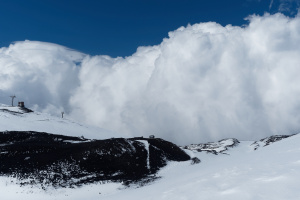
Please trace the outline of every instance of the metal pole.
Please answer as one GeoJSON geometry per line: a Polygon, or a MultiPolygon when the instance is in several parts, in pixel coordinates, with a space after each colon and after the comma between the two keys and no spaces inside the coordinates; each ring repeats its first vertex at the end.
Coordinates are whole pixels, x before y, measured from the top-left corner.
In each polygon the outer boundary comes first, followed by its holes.
{"type": "Polygon", "coordinates": [[[17,98],[15,97],[17,96],[13,95],[9,97],[13,98],[12,99],[12,107],[13,105],[14,98],[17,98]]]}

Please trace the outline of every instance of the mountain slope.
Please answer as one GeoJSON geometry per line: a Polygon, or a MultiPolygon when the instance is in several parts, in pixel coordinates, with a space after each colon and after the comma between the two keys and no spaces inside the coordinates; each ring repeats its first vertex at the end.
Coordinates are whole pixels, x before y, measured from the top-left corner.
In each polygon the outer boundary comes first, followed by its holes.
{"type": "MultiPolygon", "coordinates": [[[[159,170],[154,170],[155,176],[160,178],[143,186],[129,183],[130,187],[120,182],[97,182],[81,184],[73,184],[74,188],[50,187],[43,191],[37,184],[19,186],[20,181],[14,177],[0,176],[1,195],[7,199],[39,200],[40,199],[79,199],[107,199],[111,200],[128,199],[134,200],[141,199],[199,199],[212,200],[219,199],[238,200],[242,199],[249,200],[263,200],[267,199],[278,200],[286,199],[293,200],[300,199],[299,187],[300,183],[300,134],[287,136],[273,136],[256,141],[239,141],[235,139],[225,139],[217,142],[201,144],[188,145],[182,148],[190,157],[198,157],[202,162],[192,165],[191,160],[180,162],[174,162],[172,156],[179,153],[171,154],[173,147],[165,149],[168,143],[164,143],[159,148],[165,153],[161,158],[156,151],[160,141],[155,139],[151,145],[150,140],[141,138],[123,139],[127,144],[133,143],[142,150],[140,158],[142,165],[141,169],[151,171],[151,164],[155,164],[152,156],[158,157],[164,164],[159,166],[159,170]]],[[[33,128],[39,128],[38,114],[35,120],[30,121],[33,117],[24,117],[35,115],[35,113],[14,114],[0,111],[0,119],[7,119],[8,126],[0,121],[0,125],[7,126],[7,130],[22,129],[11,120],[19,120],[21,124],[26,122],[36,124],[33,128]]],[[[49,121],[43,121],[44,129],[48,128],[51,132],[51,127],[62,119],[48,117],[49,121]]],[[[92,136],[97,133],[84,126],[80,131],[74,131],[75,136],[84,136],[88,138],[94,138],[83,135],[85,129],[92,136]]],[[[64,130],[71,131],[81,127],[77,124],[66,121],[64,130]]],[[[76,141],[83,144],[89,143],[82,138],[74,139],[72,143],[70,138],[62,139],[61,141],[78,145],[76,141]]],[[[99,137],[109,136],[101,133],[99,137]]],[[[21,162],[26,162],[25,158],[30,156],[25,156],[21,162]]],[[[73,132],[65,132],[70,136],[73,132]]],[[[53,137],[66,137],[57,135],[53,137]]],[[[3,142],[1,148],[7,143],[3,142]]],[[[62,133],[57,130],[56,134],[62,133]]],[[[114,156],[119,154],[113,152],[114,156]]],[[[134,163],[137,161],[129,161],[134,163]]]]}
{"type": "Polygon", "coordinates": [[[126,135],[122,134],[115,133],[107,130],[95,127],[89,127],[78,123],[67,118],[62,118],[59,116],[54,116],[47,114],[34,111],[35,112],[28,112],[22,108],[9,106],[0,103],[0,131],[34,131],[65,135],[70,136],[75,136],[79,137],[83,136],[87,138],[94,139],[107,139],[113,137],[126,137],[126,135]]]}
{"type": "Polygon", "coordinates": [[[109,199],[113,200],[122,199],[193,199],[213,199],[238,200],[243,199],[247,200],[258,199],[262,200],[266,199],[279,200],[285,199],[296,200],[300,198],[299,184],[300,170],[300,135],[298,134],[281,140],[260,148],[254,150],[253,145],[253,141],[240,141],[240,143],[232,148],[229,148],[224,152],[217,155],[211,153],[185,150],[191,156],[196,156],[201,159],[201,163],[192,166],[190,161],[182,162],[171,162],[156,174],[162,178],[142,187],[135,188],[135,186],[126,189],[121,183],[90,184],[74,189],[65,189],[61,188],[42,191],[34,187],[24,186],[21,188],[15,185],[15,178],[0,178],[0,187],[5,189],[4,195],[12,199],[49,199],[109,199]]]}
{"type": "Polygon", "coordinates": [[[119,193],[115,192],[111,192],[106,199],[115,199],[124,198],[139,199],[138,197],[145,199],[197,199],[214,200],[218,199],[229,200],[248,200],[257,199],[264,200],[266,199],[279,200],[285,199],[294,200],[300,199],[299,183],[300,169],[300,135],[298,134],[258,149],[254,150],[253,145],[253,141],[242,141],[236,146],[227,150],[225,154],[220,154],[216,155],[211,153],[186,150],[193,156],[197,156],[201,159],[201,163],[197,165],[191,165],[190,162],[178,163],[171,163],[158,173],[162,178],[154,184],[135,190],[125,190],[119,193]]]}
{"type": "Polygon", "coordinates": [[[104,181],[109,181],[129,183],[133,182],[148,181],[157,177],[149,175],[154,175],[161,167],[165,166],[167,161],[185,161],[191,158],[177,146],[169,142],[159,139],[130,138],[132,139],[115,138],[104,140],[89,140],[84,138],[72,137],[31,131],[23,132],[7,131],[5,132],[0,132],[0,176],[10,176],[15,177],[19,180],[21,185],[41,185],[41,188],[46,189],[46,187],[52,186],[56,188],[61,187],[69,187],[80,186],[84,184],[93,183],[104,181]]]}

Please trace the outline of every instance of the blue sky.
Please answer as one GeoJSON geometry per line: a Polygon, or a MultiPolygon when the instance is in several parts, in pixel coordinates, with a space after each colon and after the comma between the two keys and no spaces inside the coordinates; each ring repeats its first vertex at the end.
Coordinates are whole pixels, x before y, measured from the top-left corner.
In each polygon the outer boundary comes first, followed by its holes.
{"type": "Polygon", "coordinates": [[[300,45],[300,15],[296,15],[300,4],[300,0],[257,0],[197,1],[189,0],[181,1],[145,0],[133,1],[102,1],[6,0],[0,1],[0,103],[10,104],[10,96],[15,94],[18,101],[24,101],[26,106],[34,110],[59,116],[63,110],[66,116],[91,125],[134,136],[147,136],[152,134],[179,144],[189,144],[195,141],[215,141],[225,138],[237,138],[243,140],[256,140],[274,134],[290,134],[300,132],[300,45]],[[228,23],[237,27],[229,26],[225,27],[228,23]]]}
{"type": "Polygon", "coordinates": [[[230,0],[223,1],[219,0],[111,0],[104,1],[100,0],[25,0],[0,0],[0,46],[4,47],[15,41],[31,40],[36,41],[42,41],[56,43],[92,55],[128,56],[135,52],[137,47],[141,46],[154,45],[161,43],[162,39],[167,37],[168,32],[176,29],[181,26],[185,26],[189,23],[191,24],[210,21],[214,21],[223,25],[231,24],[240,26],[247,23],[244,18],[252,14],[256,14],[261,15],[265,12],[274,13],[280,11],[288,15],[295,15],[299,0],[230,0]]]}

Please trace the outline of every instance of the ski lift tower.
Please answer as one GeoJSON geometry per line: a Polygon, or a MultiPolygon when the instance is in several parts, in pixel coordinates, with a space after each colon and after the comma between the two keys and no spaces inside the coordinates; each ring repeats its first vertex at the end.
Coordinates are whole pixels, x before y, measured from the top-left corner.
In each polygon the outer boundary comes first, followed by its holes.
{"type": "Polygon", "coordinates": [[[12,107],[13,105],[14,98],[17,98],[15,97],[17,96],[13,95],[9,97],[13,98],[12,99],[12,107]]]}

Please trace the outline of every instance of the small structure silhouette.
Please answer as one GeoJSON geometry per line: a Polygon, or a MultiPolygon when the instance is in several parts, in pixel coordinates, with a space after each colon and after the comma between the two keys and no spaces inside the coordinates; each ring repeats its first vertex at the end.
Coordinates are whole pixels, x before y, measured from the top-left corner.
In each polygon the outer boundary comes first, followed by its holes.
{"type": "Polygon", "coordinates": [[[24,102],[18,102],[18,107],[20,107],[24,108],[25,107],[24,102]]]}

